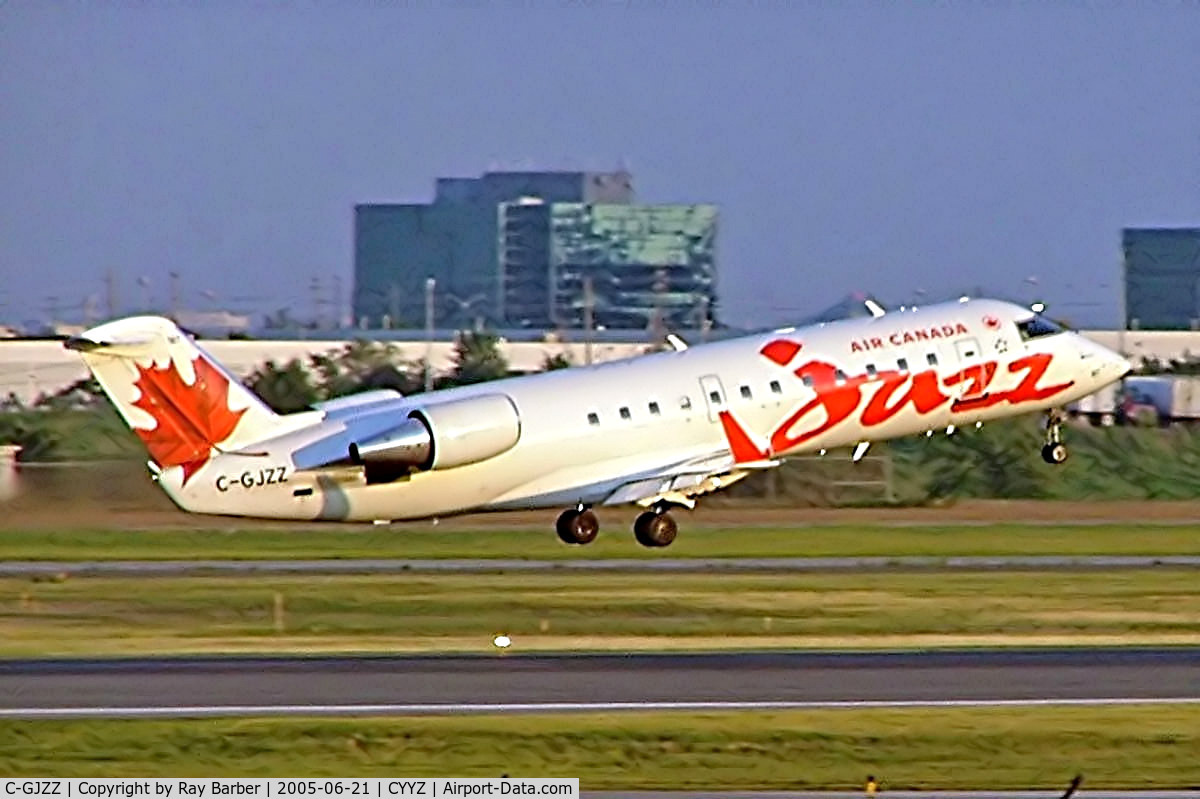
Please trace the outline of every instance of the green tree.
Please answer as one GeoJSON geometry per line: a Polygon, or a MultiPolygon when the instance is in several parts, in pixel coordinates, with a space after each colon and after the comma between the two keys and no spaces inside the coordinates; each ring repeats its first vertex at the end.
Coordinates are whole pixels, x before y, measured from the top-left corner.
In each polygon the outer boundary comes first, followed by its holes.
{"type": "Polygon", "coordinates": [[[34,403],[35,408],[50,410],[83,409],[98,407],[108,401],[94,377],[88,377],[74,382],[51,395],[42,395],[34,403]]]}
{"type": "Polygon", "coordinates": [[[445,385],[457,386],[484,382],[508,376],[508,364],[499,351],[499,339],[496,334],[484,331],[459,331],[455,346],[454,367],[450,375],[441,382],[445,385]]]}
{"type": "Polygon", "coordinates": [[[8,412],[0,416],[0,443],[15,444],[21,446],[20,459],[30,461],[42,460],[53,457],[61,441],[60,431],[51,423],[54,414],[30,410],[8,412]]]}
{"type": "Polygon", "coordinates": [[[372,389],[392,389],[405,393],[411,393],[421,389],[422,375],[417,365],[403,360],[399,350],[392,344],[359,340],[348,344],[338,352],[310,356],[310,368],[314,375],[318,393],[322,399],[330,399],[372,389]]]}
{"type": "Polygon", "coordinates": [[[569,357],[562,352],[552,355],[547,354],[544,358],[540,370],[544,372],[562,369],[571,368],[573,365],[569,357]]]}
{"type": "Polygon", "coordinates": [[[319,399],[318,391],[308,371],[298,359],[293,359],[281,366],[270,360],[258,367],[245,381],[247,387],[278,413],[289,413],[302,410],[308,407],[319,399]]]}

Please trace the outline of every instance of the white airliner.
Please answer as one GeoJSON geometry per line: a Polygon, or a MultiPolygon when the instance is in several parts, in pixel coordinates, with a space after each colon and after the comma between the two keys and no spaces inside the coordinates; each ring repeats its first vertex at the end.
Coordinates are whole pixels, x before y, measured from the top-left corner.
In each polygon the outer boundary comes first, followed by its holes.
{"type": "Polygon", "coordinates": [[[676,351],[409,396],[386,389],[320,403],[308,411],[279,416],[224,370],[168,319],[147,316],[122,319],[94,327],[65,345],[79,352],[129,425],[148,447],[152,475],[177,505],[189,512],[304,520],[401,520],[477,511],[564,507],[555,527],[563,542],[585,544],[598,534],[595,506],[634,502],[648,509],[635,521],[635,538],[646,547],[666,546],[676,537],[677,525],[668,511],[795,455],[851,445],[859,459],[871,442],[1032,412],[1048,415],[1042,457],[1051,464],[1066,460],[1057,408],[1122,377],[1131,367],[1124,358],[1024,307],[993,300],[966,300],[889,313],[872,304],[872,317],[747,336],[689,348],[676,338],[676,351]]]}

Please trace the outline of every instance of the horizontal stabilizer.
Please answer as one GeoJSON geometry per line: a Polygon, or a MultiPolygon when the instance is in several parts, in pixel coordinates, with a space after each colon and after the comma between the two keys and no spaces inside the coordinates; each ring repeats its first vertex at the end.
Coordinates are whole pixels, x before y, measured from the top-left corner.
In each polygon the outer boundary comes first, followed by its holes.
{"type": "Polygon", "coordinates": [[[68,349],[85,353],[137,359],[152,356],[154,340],[150,338],[123,341],[119,340],[111,341],[106,340],[100,341],[81,336],[70,338],[63,342],[63,346],[68,349]]]}

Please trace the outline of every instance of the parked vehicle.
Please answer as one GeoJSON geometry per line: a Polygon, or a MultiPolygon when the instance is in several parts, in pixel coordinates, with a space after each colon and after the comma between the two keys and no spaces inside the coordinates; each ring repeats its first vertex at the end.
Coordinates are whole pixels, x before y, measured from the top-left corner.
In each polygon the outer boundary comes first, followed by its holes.
{"type": "Polygon", "coordinates": [[[1073,418],[1088,421],[1094,426],[1112,426],[1117,422],[1121,413],[1121,383],[1113,383],[1094,393],[1069,404],[1066,409],[1069,416],[1073,418]]]}
{"type": "Polygon", "coordinates": [[[1133,420],[1138,409],[1152,408],[1159,424],[1164,425],[1181,422],[1200,421],[1200,377],[1179,375],[1158,375],[1154,376],[1130,376],[1123,380],[1123,414],[1133,420]]]}

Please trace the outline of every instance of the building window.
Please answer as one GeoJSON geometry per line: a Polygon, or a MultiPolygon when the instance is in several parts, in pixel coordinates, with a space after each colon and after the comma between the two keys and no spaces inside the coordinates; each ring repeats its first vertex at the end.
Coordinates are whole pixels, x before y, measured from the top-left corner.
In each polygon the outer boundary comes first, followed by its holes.
{"type": "Polygon", "coordinates": [[[778,395],[782,394],[782,390],[781,385],[778,380],[772,380],[769,385],[771,392],[778,395]]]}
{"type": "Polygon", "coordinates": [[[589,412],[587,415],[588,422],[590,425],[597,426],[600,422],[598,414],[595,412],[589,412]]]}
{"type": "Polygon", "coordinates": [[[934,353],[930,353],[926,355],[927,364],[931,366],[936,366],[938,362],[937,355],[934,353]]]}
{"type": "Polygon", "coordinates": [[[752,394],[751,390],[749,386],[743,385],[740,389],[741,396],[745,399],[752,399],[752,394]]]}
{"type": "Polygon", "coordinates": [[[629,407],[621,407],[619,410],[619,415],[623,420],[627,420],[631,419],[631,413],[629,407]]]}
{"type": "Polygon", "coordinates": [[[660,415],[660,407],[657,401],[652,401],[648,403],[648,407],[650,414],[657,416],[660,415]]]}

